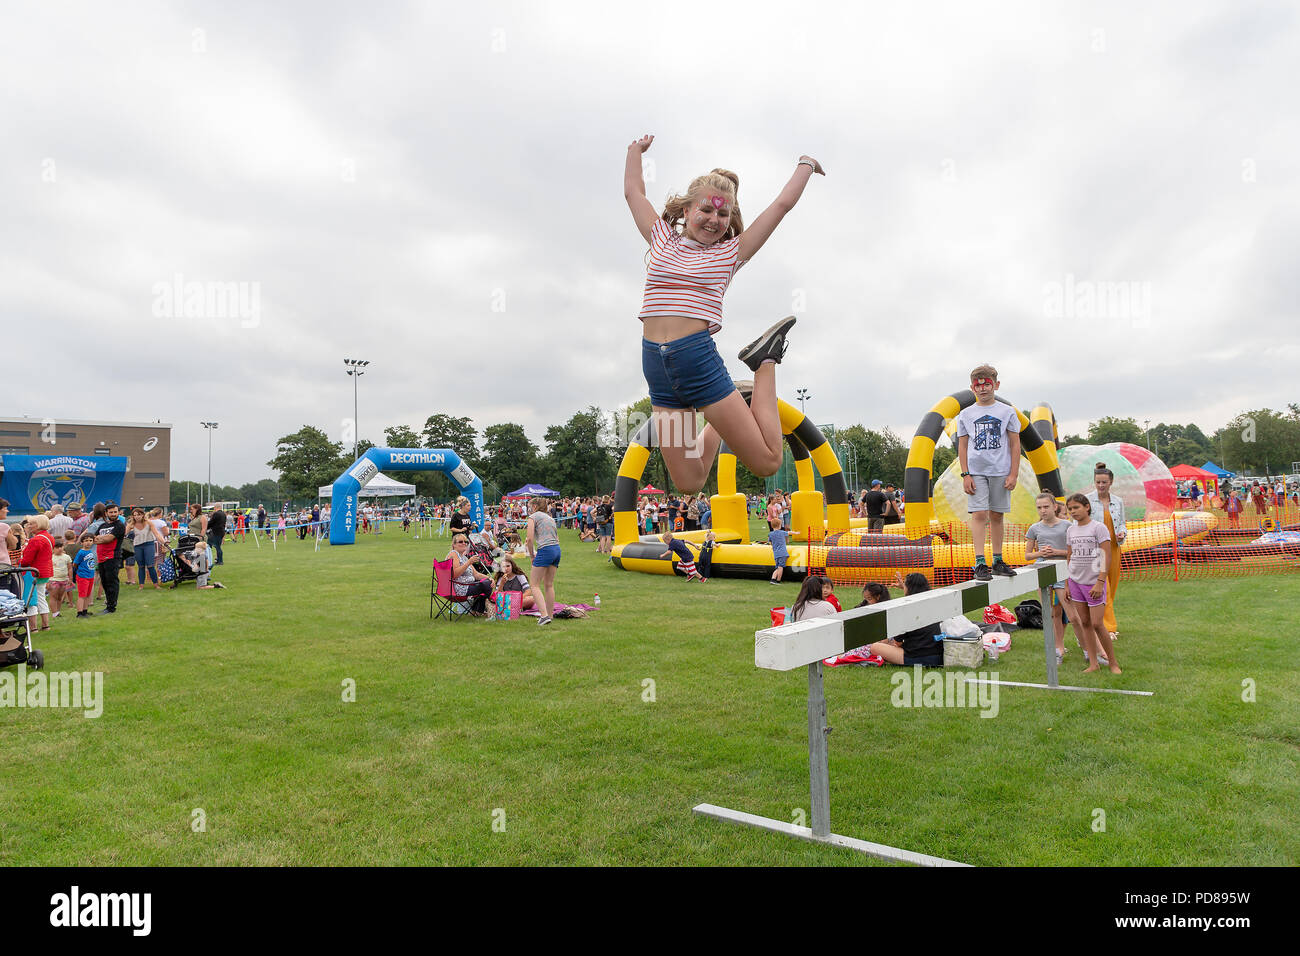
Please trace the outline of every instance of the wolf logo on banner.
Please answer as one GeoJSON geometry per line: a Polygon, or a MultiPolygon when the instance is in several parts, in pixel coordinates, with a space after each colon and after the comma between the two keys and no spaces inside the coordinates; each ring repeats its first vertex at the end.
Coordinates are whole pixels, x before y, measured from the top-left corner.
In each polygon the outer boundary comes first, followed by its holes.
{"type": "MultiPolygon", "coordinates": [[[[39,476],[40,486],[32,500],[35,507],[40,511],[47,511],[57,504],[65,510],[72,506],[85,507],[86,495],[83,485],[86,480],[85,476],[60,475],[55,477],[39,476]]],[[[35,485],[38,479],[34,477],[31,484],[35,485]]]]}

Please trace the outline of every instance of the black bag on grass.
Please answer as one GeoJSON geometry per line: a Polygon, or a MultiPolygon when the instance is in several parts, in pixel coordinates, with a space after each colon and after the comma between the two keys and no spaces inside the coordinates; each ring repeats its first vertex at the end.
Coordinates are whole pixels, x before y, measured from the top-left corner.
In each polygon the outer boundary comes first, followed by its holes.
{"type": "Polygon", "coordinates": [[[1014,610],[1018,626],[1022,628],[1043,629],[1043,613],[1039,601],[1032,599],[1027,599],[1016,606],[1014,610]]]}
{"type": "Polygon", "coordinates": [[[28,653],[25,643],[15,634],[0,634],[0,668],[24,663],[28,661],[28,653]]]}

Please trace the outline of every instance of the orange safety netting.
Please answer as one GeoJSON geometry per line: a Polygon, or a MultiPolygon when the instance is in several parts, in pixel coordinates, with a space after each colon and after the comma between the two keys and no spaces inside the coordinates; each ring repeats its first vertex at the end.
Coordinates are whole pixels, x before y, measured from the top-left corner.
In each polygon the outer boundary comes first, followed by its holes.
{"type": "MultiPolygon", "coordinates": [[[[1300,570],[1300,506],[1287,500],[1260,515],[1242,513],[1235,516],[1210,508],[1197,512],[1180,512],[1169,518],[1132,523],[1121,554],[1121,579],[1185,579],[1284,573],[1300,570]]],[[[972,579],[975,557],[970,528],[963,522],[935,522],[929,533],[910,540],[897,524],[875,533],[859,527],[812,544],[791,542],[791,551],[802,551],[804,567],[840,585],[861,585],[873,581],[894,586],[897,576],[920,572],[937,587],[972,579]]],[[[1025,565],[1025,525],[1005,522],[1002,553],[1006,562],[1014,567],[1025,565]]],[[[992,561],[992,549],[986,532],[985,560],[992,561]]]]}

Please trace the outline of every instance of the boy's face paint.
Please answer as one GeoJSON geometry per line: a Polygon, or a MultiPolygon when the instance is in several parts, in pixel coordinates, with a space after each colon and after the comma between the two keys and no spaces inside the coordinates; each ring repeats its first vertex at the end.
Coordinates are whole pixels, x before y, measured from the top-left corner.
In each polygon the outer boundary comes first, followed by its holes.
{"type": "Polygon", "coordinates": [[[971,388],[980,403],[987,403],[994,396],[999,383],[992,379],[987,377],[980,377],[971,380],[971,388]]]}

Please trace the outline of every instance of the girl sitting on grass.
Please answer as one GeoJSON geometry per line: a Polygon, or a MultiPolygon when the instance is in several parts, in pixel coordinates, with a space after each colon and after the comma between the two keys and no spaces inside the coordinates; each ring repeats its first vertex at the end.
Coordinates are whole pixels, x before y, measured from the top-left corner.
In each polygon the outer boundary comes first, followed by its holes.
{"type": "Polygon", "coordinates": [[[789,621],[794,622],[819,618],[833,617],[836,613],[836,608],[824,599],[824,579],[816,575],[808,575],[803,582],[798,596],[791,610],[789,621]]]}
{"type": "Polygon", "coordinates": [[[494,577],[493,584],[493,600],[497,593],[513,591],[521,592],[522,596],[521,610],[529,610],[535,606],[535,601],[528,578],[519,568],[512,556],[507,554],[502,556],[499,560],[500,569],[494,577]]]}
{"type": "MultiPolygon", "coordinates": [[[[943,645],[935,639],[940,635],[940,625],[935,623],[922,626],[906,632],[898,637],[874,643],[857,651],[861,653],[879,656],[889,663],[901,666],[943,667],[943,645]]],[[[922,573],[912,572],[902,579],[902,584],[905,595],[917,594],[930,590],[930,583],[922,573]]]]}

